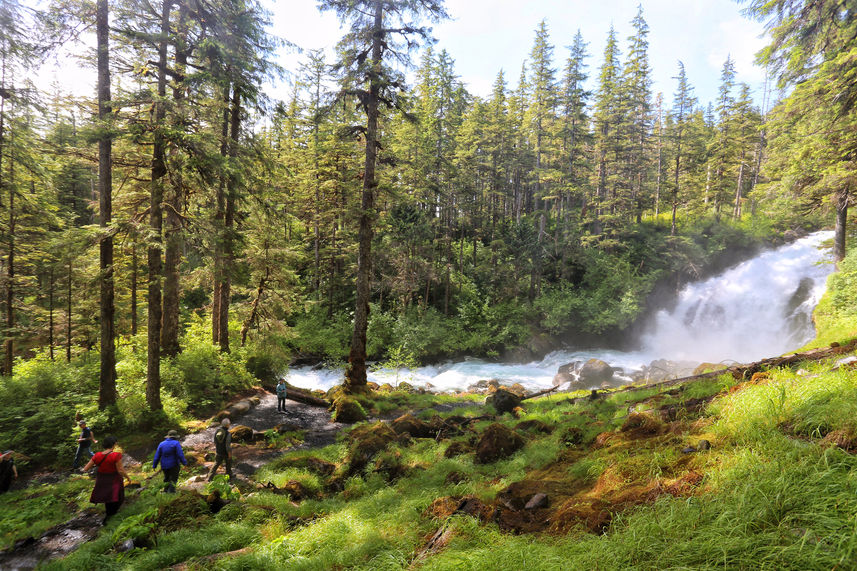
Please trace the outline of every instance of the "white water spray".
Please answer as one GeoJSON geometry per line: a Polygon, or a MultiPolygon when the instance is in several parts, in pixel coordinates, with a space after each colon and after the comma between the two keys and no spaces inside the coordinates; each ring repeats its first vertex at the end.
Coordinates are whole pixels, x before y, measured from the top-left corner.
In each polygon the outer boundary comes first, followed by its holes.
{"type": "MultiPolygon", "coordinates": [[[[480,380],[497,379],[506,384],[520,383],[529,390],[538,390],[550,387],[559,367],[567,363],[598,358],[629,373],[640,369],[655,359],[690,360],[699,362],[750,361],[785,353],[809,341],[814,333],[811,321],[811,313],[824,291],[826,278],[833,269],[828,252],[819,246],[834,233],[827,231],[816,233],[779,248],[767,251],[710,279],[690,284],[680,293],[675,308],[657,313],[649,331],[642,337],[642,350],[630,352],[611,350],[570,350],[551,353],[541,361],[525,364],[508,364],[469,359],[410,370],[380,370],[369,373],[369,380],[380,383],[405,381],[418,386],[429,385],[438,391],[463,390],[480,380]]],[[[302,367],[289,370],[288,381],[298,387],[327,389],[342,382],[343,371],[302,367]]]]}
{"type": "Polygon", "coordinates": [[[814,336],[811,315],[825,289],[826,277],[834,269],[827,256],[819,250],[820,244],[832,236],[832,232],[818,232],[744,262],[711,279],[690,284],[680,293],[676,306],[670,311],[662,311],[657,314],[652,330],[643,337],[643,345],[648,352],[662,355],[670,359],[715,362],[727,360],[745,362],[778,355],[803,345],[814,336]]]}

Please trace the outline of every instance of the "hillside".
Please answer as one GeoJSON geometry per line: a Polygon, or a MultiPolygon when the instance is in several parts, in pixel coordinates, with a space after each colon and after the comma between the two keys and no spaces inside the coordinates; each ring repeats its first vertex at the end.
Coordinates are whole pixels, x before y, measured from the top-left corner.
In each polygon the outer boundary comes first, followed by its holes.
{"type": "Polygon", "coordinates": [[[841,265],[815,318],[822,328],[816,344],[839,344],[838,355],[739,376],[728,373],[680,385],[655,386],[596,395],[554,394],[524,401],[514,412],[498,415],[477,396],[456,397],[378,390],[358,399],[372,416],[397,419],[391,422],[360,422],[342,431],[338,443],[320,447],[293,446],[308,436],[306,432],[269,433],[265,443],[238,445],[238,455],[271,454],[277,449],[292,449],[233,486],[219,479],[208,485],[192,481],[206,470],[205,452],[189,452],[195,461],[183,472],[178,495],[160,494],[160,477],[140,466],[131,471],[140,488],[129,490],[129,500],[106,529],[98,529],[87,502],[92,481],[78,475],[0,495],[1,526],[5,546],[39,535],[50,526],[69,519],[94,537],[69,555],[45,564],[45,569],[478,569],[851,568],[857,543],[852,527],[857,510],[857,376],[854,356],[854,286],[857,257],[853,252],[841,265]]]}

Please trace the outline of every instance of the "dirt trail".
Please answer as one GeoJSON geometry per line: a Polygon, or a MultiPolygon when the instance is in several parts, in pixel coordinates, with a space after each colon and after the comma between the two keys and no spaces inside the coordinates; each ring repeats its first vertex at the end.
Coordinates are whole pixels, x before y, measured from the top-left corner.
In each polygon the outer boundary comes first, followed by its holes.
{"type": "MultiPolygon", "coordinates": [[[[329,412],[325,409],[287,400],[285,413],[277,412],[277,396],[266,392],[259,395],[261,402],[244,415],[232,419],[234,425],[245,425],[257,431],[270,430],[281,424],[291,424],[306,431],[305,441],[296,448],[312,448],[321,447],[335,442],[336,436],[344,424],[331,422],[329,412]]],[[[237,475],[250,476],[260,467],[294,448],[290,449],[271,450],[253,446],[233,445],[234,469],[237,475]]],[[[218,425],[216,424],[204,430],[187,436],[181,441],[184,450],[203,452],[213,450],[213,435],[218,425]]]]}
{"type": "MultiPolygon", "coordinates": [[[[100,531],[104,508],[87,508],[68,521],[49,530],[37,538],[29,538],[0,553],[0,571],[29,571],[48,560],[64,557],[81,545],[97,536],[100,531]]],[[[277,397],[273,394],[265,392],[258,395],[261,402],[246,414],[232,419],[234,425],[245,425],[257,431],[266,431],[286,422],[306,431],[306,439],[295,448],[316,448],[335,442],[336,435],[345,424],[330,422],[330,413],[325,409],[287,400],[285,413],[277,412],[277,397]]],[[[255,446],[233,445],[234,464],[233,470],[239,478],[245,478],[253,474],[258,468],[294,448],[277,450],[255,446]]],[[[187,436],[181,442],[185,450],[203,453],[213,449],[213,437],[217,424],[204,430],[187,436]]],[[[139,462],[127,455],[126,466],[133,469],[139,466],[139,462]]],[[[46,480],[57,481],[61,479],[58,474],[45,475],[46,480]]],[[[156,475],[150,481],[159,483],[162,479],[156,475]]],[[[187,477],[187,472],[183,472],[182,480],[187,477]]]]}

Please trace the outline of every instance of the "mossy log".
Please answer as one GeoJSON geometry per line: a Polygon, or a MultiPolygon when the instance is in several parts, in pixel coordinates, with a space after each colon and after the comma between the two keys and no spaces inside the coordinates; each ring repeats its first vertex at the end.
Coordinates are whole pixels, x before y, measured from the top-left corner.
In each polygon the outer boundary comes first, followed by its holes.
{"type": "Polygon", "coordinates": [[[286,398],[307,405],[326,408],[330,406],[330,402],[324,399],[314,396],[309,391],[294,386],[286,382],[287,390],[287,394],[286,398]]]}
{"type": "Polygon", "coordinates": [[[730,373],[736,380],[750,380],[754,373],[779,367],[788,366],[795,366],[807,361],[814,361],[849,353],[857,349],[857,337],[843,344],[835,343],[828,347],[811,350],[778,357],[773,357],[750,363],[732,365],[720,370],[660,382],[642,386],[630,386],[610,392],[614,393],[678,385],[709,379],[716,378],[726,373],[730,373]]]}

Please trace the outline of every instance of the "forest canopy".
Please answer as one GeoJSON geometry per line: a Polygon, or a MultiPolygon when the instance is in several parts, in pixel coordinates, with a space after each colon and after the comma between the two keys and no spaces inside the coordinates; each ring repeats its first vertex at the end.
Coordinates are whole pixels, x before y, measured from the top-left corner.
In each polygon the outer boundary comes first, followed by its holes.
{"type": "Polygon", "coordinates": [[[768,110],[754,102],[750,85],[737,82],[733,59],[723,61],[716,100],[700,102],[679,60],[671,99],[653,91],[648,28],[643,7],[628,16],[634,33],[621,39],[611,27],[602,46],[587,45],[579,31],[562,53],[550,40],[547,21],[540,22],[516,79],[499,70],[489,96],[474,96],[459,79],[450,53],[432,41],[430,25],[449,16],[441,0],[324,0],[319,6],[337,15],[346,30],[331,62],[319,51],[307,51],[287,99],[274,101],[265,91],[280,71],[274,56],[283,42],[271,33],[268,13],[256,0],[64,3],[37,9],[13,0],[0,2],[0,242],[5,376],[36,354],[66,360],[91,351],[101,355],[99,404],[106,408],[117,401],[115,345],[146,345],[146,405],[161,409],[161,366],[202,337],[224,354],[240,345],[252,361],[280,371],[290,362],[348,363],[347,383],[364,384],[366,359],[402,358],[423,361],[459,354],[505,357],[532,355],[570,339],[615,338],[640,316],[654,287],[695,279],[739,251],[782,237],[785,232],[827,224],[835,211],[837,257],[844,256],[848,204],[852,203],[854,31],[854,13],[829,0],[817,12],[799,3],[747,2],[747,14],[766,20],[774,42],[759,57],[789,94],[768,110]],[[96,40],[97,98],[75,98],[35,89],[28,77],[52,49],[96,40]],[[597,69],[591,65],[595,49],[604,54],[597,69]]]}

